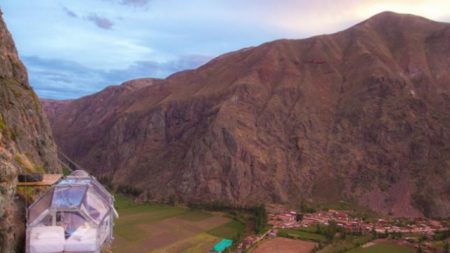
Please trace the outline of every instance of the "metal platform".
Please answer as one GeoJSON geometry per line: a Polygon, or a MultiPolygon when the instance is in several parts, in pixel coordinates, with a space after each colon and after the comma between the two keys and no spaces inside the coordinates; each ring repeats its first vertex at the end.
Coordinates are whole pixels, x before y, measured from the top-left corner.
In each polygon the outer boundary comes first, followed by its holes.
{"type": "Polygon", "coordinates": [[[38,182],[18,182],[17,185],[18,187],[25,186],[51,186],[57,183],[63,176],[62,174],[43,174],[43,180],[38,182]]]}

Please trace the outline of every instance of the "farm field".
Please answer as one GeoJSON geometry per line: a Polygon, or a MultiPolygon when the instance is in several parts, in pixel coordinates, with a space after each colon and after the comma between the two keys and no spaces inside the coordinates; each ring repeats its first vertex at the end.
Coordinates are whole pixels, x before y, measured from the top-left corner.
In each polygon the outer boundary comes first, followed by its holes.
{"type": "Polygon", "coordinates": [[[262,244],[257,246],[251,253],[275,253],[273,252],[282,253],[308,253],[315,247],[316,243],[308,241],[305,241],[278,237],[273,239],[262,242],[262,244]]]}
{"type": "Polygon", "coordinates": [[[347,252],[348,253],[414,253],[415,249],[408,247],[392,243],[382,242],[384,243],[377,243],[371,246],[367,247],[362,247],[356,248],[347,252]]]}
{"type": "Polygon", "coordinates": [[[339,240],[335,240],[328,245],[324,248],[317,252],[322,253],[326,253],[343,252],[347,252],[355,248],[358,248],[358,245],[367,245],[364,247],[371,245],[366,243],[370,241],[371,241],[371,237],[368,235],[346,235],[346,237],[344,238],[340,238],[339,240]]]}
{"type": "Polygon", "coordinates": [[[181,253],[193,253],[208,252],[212,247],[216,243],[224,238],[231,239],[239,231],[244,229],[244,225],[227,217],[222,213],[213,213],[195,210],[191,210],[187,208],[169,206],[152,204],[135,204],[123,197],[118,196],[116,199],[116,204],[120,217],[116,221],[114,232],[115,239],[113,243],[112,249],[114,253],[181,253]]]}
{"type": "Polygon", "coordinates": [[[320,242],[325,242],[326,240],[325,236],[322,235],[317,233],[311,232],[295,229],[282,229],[279,235],[282,234],[287,235],[281,237],[289,237],[289,238],[302,240],[320,242]]]}

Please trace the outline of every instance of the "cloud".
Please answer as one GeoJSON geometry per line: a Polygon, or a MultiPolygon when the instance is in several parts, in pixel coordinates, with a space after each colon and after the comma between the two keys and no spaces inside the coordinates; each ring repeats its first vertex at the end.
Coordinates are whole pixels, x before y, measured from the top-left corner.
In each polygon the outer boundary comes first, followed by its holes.
{"type": "Polygon", "coordinates": [[[124,81],[141,77],[154,77],[163,78],[167,76],[176,72],[184,70],[193,69],[202,65],[209,61],[212,57],[200,55],[186,55],[173,60],[164,62],[150,61],[137,61],[132,64],[126,69],[118,69],[110,70],[106,73],[111,80],[116,80],[115,84],[116,83],[124,81]]]}
{"type": "Polygon", "coordinates": [[[95,24],[100,28],[108,30],[112,29],[112,28],[114,24],[112,21],[107,18],[99,16],[96,14],[89,14],[91,15],[87,16],[87,19],[95,24]]]}
{"type": "Polygon", "coordinates": [[[65,6],[62,6],[63,11],[70,17],[74,18],[78,18],[78,15],[76,13],[65,6]]]}
{"type": "Polygon", "coordinates": [[[148,5],[150,1],[151,0],[121,0],[121,4],[129,6],[138,7],[143,7],[148,5]]]}
{"type": "Polygon", "coordinates": [[[145,61],[138,61],[123,69],[112,69],[106,70],[89,68],[70,60],[56,59],[47,59],[34,56],[24,56],[22,59],[28,68],[30,83],[40,97],[45,98],[67,99],[76,98],[94,93],[102,89],[106,86],[114,84],[119,84],[128,80],[145,77],[154,77],[163,78],[175,72],[183,70],[195,68],[207,62],[211,57],[199,55],[187,55],[167,62],[145,61]]]}
{"type": "Polygon", "coordinates": [[[119,4],[126,6],[133,7],[147,7],[151,0],[103,0],[104,2],[108,2],[112,3],[119,4]]]}
{"type": "Polygon", "coordinates": [[[34,56],[24,56],[21,60],[26,64],[29,75],[30,83],[38,94],[39,96],[47,98],[67,98],[76,97],[76,95],[81,96],[102,88],[99,84],[104,78],[102,71],[99,71],[85,67],[75,62],[66,60],[56,59],[46,59],[34,56]]]}

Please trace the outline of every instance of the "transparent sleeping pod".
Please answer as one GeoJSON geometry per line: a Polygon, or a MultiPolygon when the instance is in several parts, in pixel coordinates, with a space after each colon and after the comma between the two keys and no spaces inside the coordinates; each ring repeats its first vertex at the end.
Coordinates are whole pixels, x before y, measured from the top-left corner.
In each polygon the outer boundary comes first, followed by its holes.
{"type": "Polygon", "coordinates": [[[26,252],[34,253],[74,252],[81,253],[100,252],[103,246],[112,242],[113,236],[113,221],[118,215],[114,207],[114,198],[94,177],[90,176],[84,171],[78,170],[65,178],[53,187],[34,203],[29,207],[27,217],[27,237],[26,252]]]}

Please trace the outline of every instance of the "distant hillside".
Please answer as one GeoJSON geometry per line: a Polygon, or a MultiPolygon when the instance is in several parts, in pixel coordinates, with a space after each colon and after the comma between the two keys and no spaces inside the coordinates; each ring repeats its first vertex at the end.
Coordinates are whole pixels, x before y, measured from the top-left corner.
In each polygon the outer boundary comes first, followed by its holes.
{"type": "Polygon", "coordinates": [[[67,103],[49,117],[57,142],[62,150],[98,176],[109,179],[117,186],[127,187],[143,199],[165,201],[175,198],[187,202],[221,201],[232,204],[252,204],[266,202],[297,204],[304,200],[320,203],[353,202],[380,212],[401,216],[448,216],[450,212],[450,97],[450,25],[414,16],[386,12],[375,16],[342,32],[299,40],[280,40],[223,55],[194,70],[177,73],[164,80],[140,80],[151,84],[131,89],[118,86],[67,103]]]}
{"type": "Polygon", "coordinates": [[[14,197],[16,190],[17,174],[21,172],[43,172],[48,171],[57,172],[59,168],[55,146],[47,119],[43,114],[38,98],[28,83],[28,79],[26,69],[19,59],[14,43],[0,15],[0,253],[22,252],[17,247],[21,248],[21,244],[24,234],[23,230],[25,225],[24,216],[25,211],[24,206],[18,207],[18,201],[14,197]]]}

